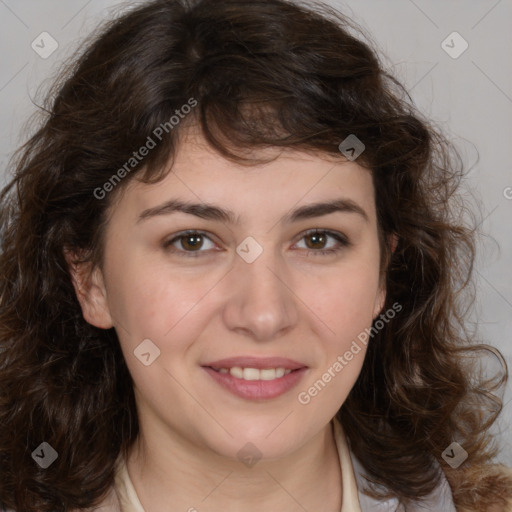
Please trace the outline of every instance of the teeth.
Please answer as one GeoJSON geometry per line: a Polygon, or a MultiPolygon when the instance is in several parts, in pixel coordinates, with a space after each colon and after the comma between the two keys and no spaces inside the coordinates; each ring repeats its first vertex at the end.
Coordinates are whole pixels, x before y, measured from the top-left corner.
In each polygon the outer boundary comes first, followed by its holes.
{"type": "Polygon", "coordinates": [[[234,367],[230,368],[222,368],[218,370],[221,373],[230,373],[233,377],[249,381],[254,380],[271,380],[282,377],[290,373],[293,370],[281,368],[275,368],[263,369],[249,368],[234,367]]]}

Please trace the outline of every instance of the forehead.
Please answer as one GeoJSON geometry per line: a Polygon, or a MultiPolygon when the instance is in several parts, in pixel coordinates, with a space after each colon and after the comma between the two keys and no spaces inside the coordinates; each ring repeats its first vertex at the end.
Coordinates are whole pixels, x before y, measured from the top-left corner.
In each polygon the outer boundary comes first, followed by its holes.
{"type": "Polygon", "coordinates": [[[240,219],[244,220],[244,212],[251,216],[274,212],[282,212],[302,204],[346,198],[358,203],[367,211],[370,218],[374,216],[374,191],[371,171],[341,156],[301,151],[294,149],[273,147],[245,152],[244,156],[261,159],[274,159],[269,162],[252,165],[237,163],[225,158],[212,148],[197,129],[192,128],[184,132],[172,163],[168,164],[166,177],[156,184],[145,184],[137,180],[130,181],[118,206],[134,215],[171,199],[223,205],[229,205],[229,209],[237,213],[240,219]]]}

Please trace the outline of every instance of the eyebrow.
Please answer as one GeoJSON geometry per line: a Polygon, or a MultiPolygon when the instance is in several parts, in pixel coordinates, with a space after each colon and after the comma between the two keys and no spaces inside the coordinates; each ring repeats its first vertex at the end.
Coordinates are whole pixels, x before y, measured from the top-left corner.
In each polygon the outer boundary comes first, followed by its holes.
{"type": "MultiPolygon", "coordinates": [[[[139,216],[137,223],[161,215],[169,215],[178,212],[196,216],[203,219],[218,221],[231,224],[240,225],[240,218],[234,212],[212,204],[183,202],[178,200],[170,200],[160,205],[144,210],[139,216]]],[[[349,199],[342,198],[330,201],[315,203],[303,206],[293,210],[280,219],[280,223],[291,223],[339,212],[346,213],[358,214],[367,222],[369,222],[369,217],[365,210],[355,202],[349,199]]]]}

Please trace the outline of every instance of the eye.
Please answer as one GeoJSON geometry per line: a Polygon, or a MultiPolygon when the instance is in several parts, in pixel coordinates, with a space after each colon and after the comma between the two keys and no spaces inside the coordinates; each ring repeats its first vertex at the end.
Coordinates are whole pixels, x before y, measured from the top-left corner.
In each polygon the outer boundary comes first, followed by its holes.
{"type": "MultiPolygon", "coordinates": [[[[197,257],[204,253],[208,253],[215,245],[211,239],[205,232],[193,230],[189,230],[178,234],[169,240],[163,243],[163,248],[170,252],[189,257],[197,257]],[[209,242],[212,246],[204,249],[205,240],[209,242]]],[[[327,230],[313,229],[303,234],[301,240],[307,240],[306,245],[307,255],[331,255],[336,253],[351,245],[347,238],[343,234],[327,230]],[[325,248],[329,238],[335,241],[334,246],[325,248]]]]}
{"type": "Polygon", "coordinates": [[[210,238],[204,232],[192,230],[180,233],[171,239],[163,243],[163,247],[171,252],[181,254],[188,257],[196,257],[205,252],[200,250],[204,245],[204,240],[208,240],[213,244],[210,238]]]}
{"type": "Polygon", "coordinates": [[[302,236],[301,240],[309,240],[306,244],[306,249],[313,249],[308,251],[307,255],[327,255],[339,252],[351,244],[345,236],[340,233],[326,230],[313,229],[308,231],[302,236]],[[332,243],[330,248],[325,248],[329,238],[334,239],[335,241],[334,246],[332,243]]]}

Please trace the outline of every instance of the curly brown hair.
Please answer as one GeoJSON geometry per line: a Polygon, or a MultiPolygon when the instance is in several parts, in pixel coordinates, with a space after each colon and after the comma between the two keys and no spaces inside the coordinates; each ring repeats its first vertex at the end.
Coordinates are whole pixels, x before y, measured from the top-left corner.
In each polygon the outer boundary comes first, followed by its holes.
{"type": "Polygon", "coordinates": [[[512,482],[499,475],[491,461],[496,452],[489,430],[501,409],[501,400],[491,392],[501,388],[507,377],[506,365],[498,351],[477,341],[464,322],[475,297],[471,280],[475,250],[475,229],[462,214],[469,209],[456,193],[464,173],[460,154],[439,130],[416,110],[405,88],[380,64],[377,51],[359,37],[364,31],[353,21],[326,5],[278,0],[154,0],[137,7],[100,27],[86,47],[75,55],[46,97],[40,129],[14,154],[12,178],[1,193],[0,316],[0,503],[23,512],[59,512],[96,505],[113,484],[115,461],[120,453],[127,455],[139,432],[132,382],[114,329],[99,329],[84,321],[64,253],[65,248],[84,254],[82,261],[101,266],[107,211],[132,178],[151,184],[165,177],[164,166],[176,154],[179,134],[189,122],[198,122],[207,141],[225,158],[249,164],[258,162],[243,151],[274,145],[341,156],[338,146],[349,134],[355,134],[367,147],[356,162],[372,171],[387,292],[385,308],[398,301],[404,309],[372,338],[360,376],[338,414],[354,452],[378,488],[367,491],[398,496],[402,502],[428,494],[438,483],[438,461],[448,478],[457,507],[481,511],[512,497],[512,482]],[[198,102],[186,121],[167,131],[157,146],[105,195],[97,193],[157,128],[192,97],[198,102]],[[479,351],[493,351],[503,363],[503,376],[483,382],[475,377],[479,351]],[[464,465],[452,470],[440,455],[454,439],[470,454],[464,465]],[[43,471],[30,455],[44,439],[60,454],[56,462],[43,471]],[[395,252],[384,242],[391,233],[399,237],[395,252]]]}

